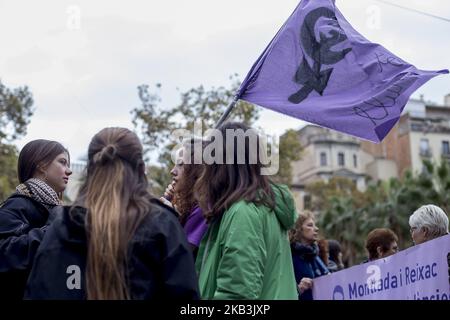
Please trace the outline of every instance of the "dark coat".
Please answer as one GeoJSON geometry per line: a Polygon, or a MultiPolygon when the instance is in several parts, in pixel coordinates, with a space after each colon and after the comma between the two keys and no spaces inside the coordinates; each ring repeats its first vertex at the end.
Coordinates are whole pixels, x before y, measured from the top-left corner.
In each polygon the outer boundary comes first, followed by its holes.
{"type": "MultiPolygon", "coordinates": [[[[291,250],[293,262],[295,276],[297,285],[304,277],[313,279],[318,277],[329,273],[329,271],[326,267],[324,263],[318,255],[318,246],[306,246],[299,243],[291,243],[291,250]]],[[[313,300],[312,290],[307,290],[300,294],[299,295],[299,300],[313,300]]]]}
{"type": "Polygon", "coordinates": [[[6,200],[0,208],[0,300],[5,299],[22,299],[28,275],[35,255],[50,221],[49,216],[50,213],[48,209],[38,202],[26,196],[15,194],[6,200]]]}
{"type": "MultiPolygon", "coordinates": [[[[194,267],[194,262],[192,253],[183,230],[173,211],[156,200],[152,200],[151,210],[146,216],[136,231],[129,245],[127,277],[131,299],[198,299],[198,282],[194,267]]],[[[85,226],[86,209],[79,207],[64,207],[64,212],[61,217],[56,219],[48,231],[39,249],[29,278],[25,295],[25,299],[62,299],[66,300],[86,298],[86,277],[85,273],[87,252],[87,244],[85,226]],[[78,273],[80,286],[76,287],[76,269],[78,273]]]]}

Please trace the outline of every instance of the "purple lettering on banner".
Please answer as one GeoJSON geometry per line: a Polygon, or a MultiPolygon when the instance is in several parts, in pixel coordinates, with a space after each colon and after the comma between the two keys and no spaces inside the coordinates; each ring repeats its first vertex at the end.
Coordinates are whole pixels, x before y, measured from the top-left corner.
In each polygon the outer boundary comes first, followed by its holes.
{"type": "Polygon", "coordinates": [[[450,289],[447,256],[450,252],[450,234],[402,251],[392,256],[363,264],[335,273],[314,279],[313,294],[315,300],[438,300],[448,300],[450,296],[450,289]],[[379,269],[379,274],[372,272],[379,269]]]}

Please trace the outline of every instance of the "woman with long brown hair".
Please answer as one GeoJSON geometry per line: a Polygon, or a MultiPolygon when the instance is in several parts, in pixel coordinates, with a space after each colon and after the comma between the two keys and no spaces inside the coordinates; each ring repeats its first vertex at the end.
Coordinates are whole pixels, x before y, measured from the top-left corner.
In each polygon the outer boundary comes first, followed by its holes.
{"type": "Polygon", "coordinates": [[[170,172],[173,177],[173,181],[166,190],[163,201],[170,199],[169,206],[174,206],[179,214],[179,219],[186,233],[187,239],[193,251],[194,257],[196,257],[199,245],[207,229],[206,221],[195,197],[193,187],[203,171],[203,164],[195,162],[195,153],[198,152],[201,156],[203,149],[203,140],[196,138],[184,140],[181,148],[177,150],[176,155],[175,164],[170,172]]]}
{"type": "Polygon", "coordinates": [[[278,186],[270,182],[267,176],[262,174],[263,164],[260,155],[260,138],[257,133],[241,123],[226,123],[220,127],[218,133],[205,150],[215,149],[214,156],[219,160],[206,166],[194,189],[200,205],[209,224],[208,230],[201,242],[196,262],[199,279],[200,292],[203,299],[297,299],[297,294],[287,232],[295,221],[296,213],[293,199],[286,186],[278,186]],[[222,144],[217,142],[222,139],[222,144]]]}
{"type": "Polygon", "coordinates": [[[69,153],[59,142],[40,139],[27,143],[20,152],[17,167],[19,184],[14,193],[0,205],[0,300],[7,299],[22,299],[30,269],[37,250],[49,226],[52,222],[58,209],[62,204],[61,199],[71,174],[69,153]]]}
{"type": "Polygon", "coordinates": [[[149,195],[143,158],[143,148],[136,134],[125,128],[106,128],[96,134],[89,145],[88,154],[87,176],[74,205],[66,208],[61,219],[57,219],[45,238],[38,252],[28,283],[26,298],[35,299],[103,299],[114,300],[132,299],[197,298],[197,280],[194,268],[193,258],[175,212],[149,195]]]}

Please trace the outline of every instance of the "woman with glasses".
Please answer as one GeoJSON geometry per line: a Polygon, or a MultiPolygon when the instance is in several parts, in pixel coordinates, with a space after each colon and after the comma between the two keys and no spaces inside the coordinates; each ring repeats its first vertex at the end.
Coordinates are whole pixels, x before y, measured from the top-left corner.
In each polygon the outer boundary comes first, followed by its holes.
{"type": "Polygon", "coordinates": [[[409,221],[410,228],[412,240],[413,240],[415,245],[417,245],[425,242],[445,235],[449,233],[449,220],[446,213],[442,209],[437,206],[433,205],[424,205],[418,209],[410,216],[409,221]]]}

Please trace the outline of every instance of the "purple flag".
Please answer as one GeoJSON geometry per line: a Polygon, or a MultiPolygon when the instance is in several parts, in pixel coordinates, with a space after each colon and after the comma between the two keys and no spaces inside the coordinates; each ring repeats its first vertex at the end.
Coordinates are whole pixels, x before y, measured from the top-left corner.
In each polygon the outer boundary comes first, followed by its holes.
{"type": "Polygon", "coordinates": [[[398,121],[402,111],[412,93],[429,80],[437,75],[448,73],[448,70],[434,71],[422,71],[391,53],[380,45],[370,42],[357,32],[345,19],[332,0],[302,0],[294,11],[253,66],[239,89],[238,98],[284,114],[368,140],[379,143],[398,121]]]}

